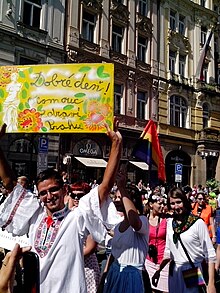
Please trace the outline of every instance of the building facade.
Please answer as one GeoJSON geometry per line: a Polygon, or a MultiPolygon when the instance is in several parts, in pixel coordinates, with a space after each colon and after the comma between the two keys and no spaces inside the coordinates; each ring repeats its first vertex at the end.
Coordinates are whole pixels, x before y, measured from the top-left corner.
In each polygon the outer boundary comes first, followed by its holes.
{"type": "Polygon", "coordinates": [[[175,164],[179,163],[183,164],[183,185],[188,184],[205,184],[206,180],[212,178],[220,179],[219,168],[219,160],[220,140],[219,133],[220,105],[219,100],[220,96],[219,73],[219,13],[220,1],[187,1],[161,1],[160,10],[161,19],[160,26],[159,52],[160,67],[159,72],[158,119],[159,131],[164,153],[166,166],[167,182],[174,182],[175,164]]]}
{"type": "MultiPolygon", "coordinates": [[[[13,65],[57,63],[65,63],[64,38],[65,8],[65,0],[13,0],[10,1],[0,0],[0,34],[1,38],[0,49],[0,66],[13,65]]],[[[38,152],[38,143],[41,135],[27,133],[26,135],[16,134],[6,134],[2,142],[2,147],[6,154],[11,164],[17,175],[26,175],[31,178],[35,178],[37,170],[38,152]]],[[[54,135],[48,135],[49,141],[49,148],[47,161],[49,166],[57,166],[59,143],[59,137],[54,135]]],[[[1,75],[1,79],[5,77],[1,75]]]]}

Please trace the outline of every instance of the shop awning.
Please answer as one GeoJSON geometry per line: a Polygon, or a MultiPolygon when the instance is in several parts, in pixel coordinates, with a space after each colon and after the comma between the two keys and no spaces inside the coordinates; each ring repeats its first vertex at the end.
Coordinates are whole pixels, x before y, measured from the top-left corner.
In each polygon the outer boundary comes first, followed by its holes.
{"type": "Polygon", "coordinates": [[[143,170],[149,170],[149,165],[144,162],[130,161],[129,160],[130,163],[143,170]]]}
{"type": "Polygon", "coordinates": [[[105,160],[96,158],[79,157],[75,157],[77,160],[83,164],[88,167],[92,167],[105,168],[107,166],[107,162],[105,160]]]}

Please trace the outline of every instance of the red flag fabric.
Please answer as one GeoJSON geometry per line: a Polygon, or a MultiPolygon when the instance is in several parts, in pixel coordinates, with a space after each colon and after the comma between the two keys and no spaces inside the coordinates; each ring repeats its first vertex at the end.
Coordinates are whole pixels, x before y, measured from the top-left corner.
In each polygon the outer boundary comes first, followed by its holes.
{"type": "Polygon", "coordinates": [[[164,182],[166,181],[165,166],[161,147],[158,136],[157,131],[156,125],[153,120],[150,119],[140,137],[132,153],[133,156],[141,160],[146,162],[150,167],[153,163],[158,169],[158,179],[159,179],[164,182]]]}

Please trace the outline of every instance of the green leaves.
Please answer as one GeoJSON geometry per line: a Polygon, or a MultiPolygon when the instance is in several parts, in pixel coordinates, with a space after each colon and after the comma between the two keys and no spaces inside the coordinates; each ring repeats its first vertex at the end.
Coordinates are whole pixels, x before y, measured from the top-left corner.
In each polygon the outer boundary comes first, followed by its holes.
{"type": "Polygon", "coordinates": [[[19,110],[22,111],[23,111],[24,107],[24,104],[22,103],[20,103],[18,107],[19,110]]]}
{"type": "Polygon", "coordinates": [[[99,78],[107,78],[111,75],[110,74],[102,72],[104,71],[104,66],[103,65],[97,68],[97,74],[99,78]]]}
{"type": "Polygon", "coordinates": [[[72,110],[74,107],[74,105],[67,105],[63,107],[63,110],[72,110]]]}
{"type": "Polygon", "coordinates": [[[85,67],[81,67],[79,70],[79,72],[83,72],[83,73],[87,72],[91,70],[91,67],[87,66],[83,66],[85,67]]]}
{"type": "Polygon", "coordinates": [[[4,92],[1,88],[0,91],[0,98],[4,98],[4,92]]]}
{"type": "Polygon", "coordinates": [[[43,105],[39,105],[37,108],[38,113],[39,112],[42,111],[43,105]]]}
{"type": "Polygon", "coordinates": [[[20,94],[22,94],[22,98],[25,99],[27,98],[27,91],[25,89],[21,91],[23,92],[20,94]]]}
{"type": "Polygon", "coordinates": [[[47,132],[47,128],[46,127],[42,127],[41,129],[43,132],[47,132]]]}
{"type": "Polygon", "coordinates": [[[78,93],[74,95],[74,97],[79,98],[85,97],[87,95],[84,93],[78,93]]]}
{"type": "Polygon", "coordinates": [[[21,78],[25,78],[26,77],[23,71],[19,71],[19,73],[18,73],[21,78]]]}

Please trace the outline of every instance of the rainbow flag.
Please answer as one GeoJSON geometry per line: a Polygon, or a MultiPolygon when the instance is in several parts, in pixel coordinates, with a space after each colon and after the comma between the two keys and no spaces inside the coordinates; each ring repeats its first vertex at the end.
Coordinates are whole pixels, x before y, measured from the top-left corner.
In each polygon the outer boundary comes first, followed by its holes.
{"type": "Polygon", "coordinates": [[[150,119],[140,137],[132,153],[133,156],[145,162],[149,165],[155,165],[158,169],[158,179],[159,179],[164,182],[166,181],[165,168],[165,166],[162,152],[157,132],[156,125],[153,120],[150,119]]]}

